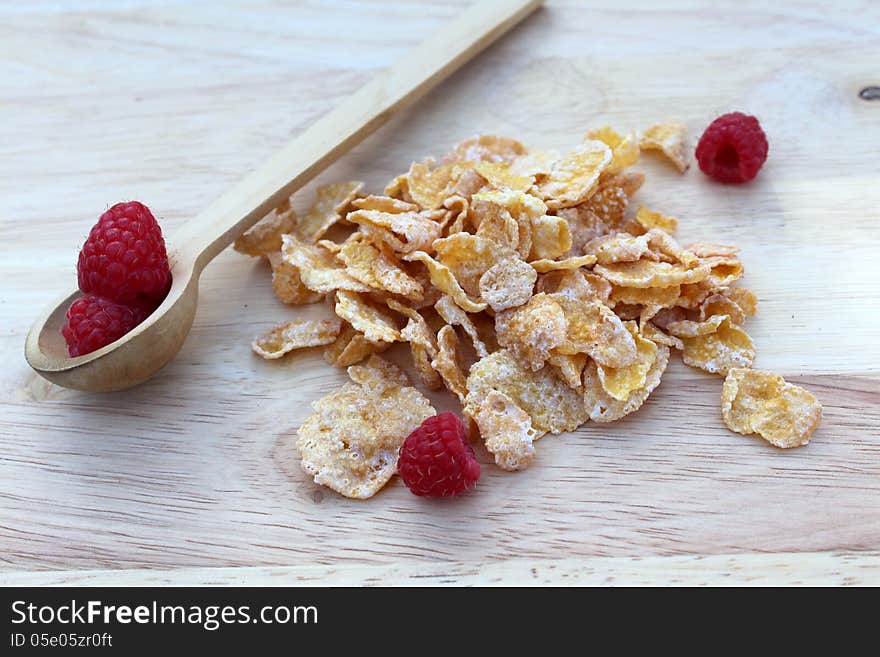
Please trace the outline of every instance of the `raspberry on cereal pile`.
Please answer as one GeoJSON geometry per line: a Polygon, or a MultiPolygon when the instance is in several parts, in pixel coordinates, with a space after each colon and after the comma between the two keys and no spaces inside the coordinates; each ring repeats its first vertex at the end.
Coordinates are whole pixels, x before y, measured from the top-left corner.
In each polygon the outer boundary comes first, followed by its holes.
{"type": "Polygon", "coordinates": [[[465,429],[458,417],[449,411],[428,418],[407,437],[400,449],[398,467],[401,477],[413,493],[420,496],[445,497],[456,495],[467,490],[480,478],[480,466],[468,441],[465,429]]]}

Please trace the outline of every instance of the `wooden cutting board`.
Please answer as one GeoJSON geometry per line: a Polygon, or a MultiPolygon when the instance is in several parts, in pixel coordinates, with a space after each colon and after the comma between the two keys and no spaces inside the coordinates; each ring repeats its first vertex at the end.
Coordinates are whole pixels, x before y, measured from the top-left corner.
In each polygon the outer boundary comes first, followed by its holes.
{"type": "MultiPolygon", "coordinates": [[[[822,3],[704,2],[554,2],[328,171],[320,180],[363,179],[374,191],[415,160],[480,131],[511,135],[539,148],[570,148],[592,127],[642,128],[667,118],[687,121],[692,144],[712,117],[736,108],[759,116],[770,138],[770,158],[757,181],[741,187],[714,185],[694,167],[683,177],[661,160],[646,155],[637,167],[648,175],[637,201],[680,218],[679,237],[741,245],[747,284],[760,296],[759,314],[747,327],[758,347],[757,364],[812,390],[825,406],[825,419],[808,447],[785,452],[726,430],[719,417],[720,378],[674,363],[642,411],[612,425],[587,424],[576,433],[541,439],[535,466],[519,474],[501,472],[486,457],[478,492],[448,502],[417,499],[398,480],[369,502],[351,501],[314,485],[299,467],[292,436],[314,400],[338,386],[345,374],[326,366],[317,350],[266,363],[249,351],[252,336],[301,312],[273,299],[267,267],[230,250],[204,272],[196,324],[178,359],[151,382],[128,392],[94,396],[53,387],[30,372],[21,353],[27,328],[40,309],[72,281],[77,250],[94,220],[112,202],[135,198],[150,204],[169,234],[297,132],[458,12],[466,3],[198,3],[94,0],[77,12],[42,3],[0,6],[0,237],[5,246],[1,266],[0,549],[3,583],[320,582],[348,583],[527,582],[880,582],[880,295],[877,285],[880,103],[859,98],[861,89],[878,83],[880,5],[845,1],[830,13],[822,3]]],[[[310,203],[311,187],[296,198],[298,208],[310,203]]]]}

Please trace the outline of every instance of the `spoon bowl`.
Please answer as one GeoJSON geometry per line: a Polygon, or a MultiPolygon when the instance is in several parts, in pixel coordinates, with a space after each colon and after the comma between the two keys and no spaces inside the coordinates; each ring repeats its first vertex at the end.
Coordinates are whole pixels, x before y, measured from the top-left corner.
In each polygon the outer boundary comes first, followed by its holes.
{"type": "Polygon", "coordinates": [[[70,358],[61,332],[67,308],[80,292],[71,293],[45,311],[32,327],[26,339],[25,356],[31,367],[46,379],[64,387],[93,392],[121,390],[146,381],[178,353],[193,322],[197,305],[199,276],[206,265],[240,235],[351,148],[379,128],[401,109],[415,102],[537,8],[544,0],[482,0],[461,13],[457,18],[312,125],[195,218],[188,222],[170,243],[179,250],[171,258],[173,285],[161,305],[142,323],[115,342],[86,355],[70,358]]]}
{"type": "Polygon", "coordinates": [[[114,342],[83,356],[71,358],[61,331],[66,319],[66,309],[81,293],[78,289],[47,308],[31,329],[26,340],[25,356],[30,366],[46,379],[63,387],[90,392],[108,392],[132,387],[148,379],[166,364],[179,352],[193,323],[198,299],[198,275],[191,269],[180,271],[172,267],[173,280],[171,288],[160,306],[146,319],[131,331],[114,342]]]}

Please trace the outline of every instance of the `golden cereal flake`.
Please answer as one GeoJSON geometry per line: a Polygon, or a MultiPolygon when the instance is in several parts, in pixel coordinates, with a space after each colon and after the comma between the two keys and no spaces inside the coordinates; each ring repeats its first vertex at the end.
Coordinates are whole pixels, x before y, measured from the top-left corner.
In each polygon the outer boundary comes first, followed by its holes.
{"type": "Polygon", "coordinates": [[[658,385],[669,361],[669,348],[665,345],[658,345],[657,356],[646,375],[644,384],[631,392],[625,401],[618,400],[610,396],[602,386],[595,361],[589,361],[584,369],[583,380],[583,399],[586,411],[590,419],[596,422],[610,422],[615,421],[639,409],[658,385]]]}
{"type": "Polygon", "coordinates": [[[339,290],[346,290],[356,292],[368,292],[369,287],[351,277],[328,250],[319,246],[304,243],[292,235],[284,234],[281,254],[283,261],[296,268],[303,284],[310,290],[323,294],[339,290]]]}
{"type": "MultiPolygon", "coordinates": [[[[397,471],[398,451],[406,437],[426,419],[436,413],[429,401],[414,388],[400,383],[400,379],[379,374],[369,378],[363,370],[360,377],[370,384],[351,383],[313,403],[314,412],[299,428],[296,444],[304,469],[318,484],[326,486],[347,497],[359,499],[369,498],[382,488],[397,471]]],[[[383,360],[373,355],[368,369],[382,369],[375,364],[383,360]]]]}
{"type": "Polygon", "coordinates": [[[298,238],[307,243],[314,243],[325,234],[328,229],[342,219],[351,201],[356,197],[363,187],[363,182],[349,181],[330,184],[321,186],[316,189],[316,199],[308,213],[297,222],[295,232],[298,238]]]}
{"type": "Polygon", "coordinates": [[[671,216],[662,214],[662,213],[649,210],[646,206],[640,205],[636,214],[636,221],[640,224],[647,230],[656,228],[665,232],[671,235],[675,233],[677,229],[678,223],[677,219],[671,216]]]}
{"type": "Polygon", "coordinates": [[[369,340],[375,342],[393,342],[401,340],[400,332],[392,316],[360,295],[346,290],[339,290],[336,294],[335,311],[338,316],[350,324],[353,328],[362,333],[369,340]]]}
{"type": "Polygon", "coordinates": [[[822,408],[816,397],[803,388],[787,382],[779,375],[771,372],[739,368],[731,368],[725,379],[722,391],[722,416],[725,423],[732,431],[746,435],[757,434],[774,446],[781,448],[792,448],[808,444],[812,434],[821,421],[822,408]]]}
{"type": "Polygon", "coordinates": [[[324,358],[327,363],[335,367],[347,367],[355,364],[372,355],[386,350],[390,344],[385,342],[373,342],[365,338],[363,334],[357,331],[344,321],[337,339],[324,350],[324,358]]]}
{"type": "Polygon", "coordinates": [[[252,344],[253,351],[264,359],[278,359],[293,350],[302,348],[326,345],[335,341],[341,329],[341,322],[337,317],[332,320],[293,320],[277,326],[264,335],[255,339],[252,344]]]}
{"type": "Polygon", "coordinates": [[[637,133],[633,132],[623,135],[618,133],[608,126],[589,132],[587,138],[593,140],[598,140],[608,145],[612,152],[612,159],[606,170],[607,174],[616,174],[633,165],[638,161],[640,153],[639,139],[637,133]]]}
{"type": "Polygon", "coordinates": [[[685,136],[686,128],[683,123],[672,121],[652,126],[645,130],[640,141],[641,150],[660,150],[678,169],[682,174],[690,167],[687,158],[685,144],[685,136]]]}
{"type": "Polygon", "coordinates": [[[434,308],[440,316],[448,325],[456,326],[461,326],[464,331],[472,341],[477,356],[481,358],[488,354],[488,349],[480,337],[475,326],[465,311],[456,303],[452,297],[444,295],[435,303],[434,308]]]}
{"type": "Polygon", "coordinates": [[[556,161],[546,180],[539,184],[538,188],[549,208],[556,209],[574,206],[585,201],[594,192],[601,174],[611,162],[612,154],[608,146],[600,141],[587,139],[580,147],[556,161]]]}
{"type": "Polygon", "coordinates": [[[580,389],[582,384],[581,379],[583,371],[589,357],[585,354],[563,354],[553,351],[548,357],[547,362],[556,369],[559,376],[573,389],[580,389]]]}
{"type": "Polygon", "coordinates": [[[658,346],[650,340],[644,338],[639,334],[636,323],[631,321],[624,323],[636,342],[637,360],[629,365],[618,368],[607,368],[597,364],[597,371],[600,382],[605,392],[618,401],[627,401],[631,393],[644,385],[649,371],[657,357],[658,351],[658,346]]]}
{"type": "Polygon", "coordinates": [[[234,244],[234,249],[243,254],[256,257],[261,256],[267,256],[274,252],[280,251],[282,244],[282,235],[293,231],[297,221],[296,212],[286,203],[286,209],[282,210],[276,209],[246,233],[237,239],[234,244]]]}
{"type": "Polygon", "coordinates": [[[688,365],[706,370],[711,373],[724,375],[732,368],[748,368],[753,365],[756,354],[754,345],[748,334],[739,327],[733,324],[727,316],[722,316],[722,321],[714,332],[683,338],[684,349],[682,353],[683,362],[688,365]]]}
{"type": "Polygon", "coordinates": [[[393,197],[388,196],[368,195],[368,196],[356,199],[351,202],[352,207],[361,210],[368,210],[396,214],[408,212],[418,212],[419,208],[416,204],[407,202],[393,197]]]}
{"type": "Polygon", "coordinates": [[[534,182],[534,176],[521,176],[511,172],[508,166],[502,163],[486,162],[476,164],[474,170],[488,182],[490,186],[496,189],[506,189],[519,190],[525,192],[531,187],[534,182]]]}
{"type": "Polygon", "coordinates": [[[553,260],[545,259],[535,260],[529,263],[538,273],[545,273],[560,270],[573,270],[585,267],[593,266],[596,262],[596,257],[592,254],[588,254],[582,256],[572,257],[561,260],[553,260]]]}
{"type": "Polygon", "coordinates": [[[351,277],[373,288],[386,291],[416,300],[422,299],[423,289],[420,283],[406,272],[394,259],[382,250],[369,242],[362,239],[348,239],[335,257],[346,265],[346,270],[351,277]]]}
{"type": "Polygon", "coordinates": [[[640,260],[635,262],[622,262],[605,265],[596,265],[593,271],[607,279],[610,283],[623,287],[644,288],[651,287],[664,287],[702,281],[709,275],[709,267],[702,263],[690,268],[680,263],[659,262],[648,260],[640,260]]]}
{"type": "Polygon", "coordinates": [[[526,366],[534,371],[541,370],[551,351],[565,341],[567,332],[567,322],[561,306],[550,295],[540,293],[535,295],[524,305],[497,314],[495,318],[496,334],[500,345],[506,348],[526,366]]]}
{"type": "Polygon", "coordinates": [[[572,237],[568,223],[562,217],[543,215],[532,219],[532,244],[528,260],[538,260],[545,259],[552,260],[564,254],[570,250],[572,243],[572,237]]]}
{"type": "Polygon", "coordinates": [[[463,289],[472,297],[479,297],[479,280],[486,271],[499,261],[515,255],[513,251],[490,240],[468,233],[458,233],[437,240],[432,244],[437,254],[437,260],[449,269],[463,289]]]}
{"type": "Polygon", "coordinates": [[[459,347],[460,343],[454,328],[449,325],[444,325],[437,334],[438,348],[437,353],[431,363],[432,367],[441,377],[448,390],[455,394],[461,403],[465,404],[467,393],[467,383],[460,364],[459,347]]]}
{"type": "Polygon", "coordinates": [[[443,228],[439,220],[447,215],[445,210],[418,212],[384,212],[377,210],[357,210],[347,214],[347,220],[358,225],[374,242],[384,242],[398,253],[404,254],[426,249],[440,236],[443,228]]]}
{"type": "Polygon", "coordinates": [[[530,299],[537,277],[537,273],[533,267],[516,257],[510,257],[501,260],[488,269],[481,277],[479,281],[479,291],[481,297],[496,313],[522,305],[530,299]]]}
{"type": "Polygon", "coordinates": [[[576,429],[587,418],[581,394],[569,387],[556,373],[552,367],[545,367],[536,373],[525,367],[508,349],[501,349],[478,361],[471,368],[466,382],[467,394],[465,413],[472,417],[476,414],[490,391],[496,390],[508,396],[530,416],[534,429],[555,434],[576,429]]]}
{"type": "Polygon", "coordinates": [[[463,310],[473,313],[479,312],[485,309],[487,304],[470,298],[461,286],[449,268],[434,259],[426,253],[421,251],[417,251],[404,258],[408,260],[421,262],[427,267],[432,285],[445,294],[449,295],[463,310]]]}
{"type": "Polygon", "coordinates": [[[533,427],[529,415],[512,399],[503,393],[496,390],[490,390],[480,406],[476,410],[473,417],[487,449],[494,457],[496,464],[502,469],[509,471],[521,470],[529,466],[535,458],[534,442],[543,435],[533,427]]]}
{"type": "Polygon", "coordinates": [[[558,293],[550,295],[562,308],[567,322],[567,332],[564,342],[556,347],[556,351],[563,354],[571,354],[585,353],[598,362],[607,367],[624,367],[636,361],[637,354],[635,341],[620,318],[610,309],[599,301],[584,301],[558,293]]]}
{"type": "Polygon", "coordinates": [[[451,153],[444,158],[445,162],[498,162],[509,164],[526,153],[526,148],[518,140],[492,135],[478,135],[456,144],[451,153]]]}
{"type": "Polygon", "coordinates": [[[268,259],[272,269],[273,290],[277,298],[284,303],[296,305],[315,303],[323,298],[324,294],[311,291],[303,283],[297,268],[284,260],[280,251],[268,253],[268,259]]]}

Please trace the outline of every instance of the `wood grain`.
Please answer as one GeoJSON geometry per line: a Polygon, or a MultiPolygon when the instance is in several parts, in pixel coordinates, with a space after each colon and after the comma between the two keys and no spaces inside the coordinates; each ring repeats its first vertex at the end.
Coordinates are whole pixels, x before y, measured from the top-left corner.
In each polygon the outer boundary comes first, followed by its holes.
{"type": "MultiPolygon", "coordinates": [[[[787,453],[725,430],[718,414],[721,380],[675,363],[642,411],[613,425],[587,425],[574,434],[541,439],[537,465],[521,474],[504,473],[486,464],[478,493],[445,504],[416,499],[398,481],[368,503],[346,500],[311,483],[296,461],[291,435],[316,399],[342,380],[314,351],[267,364],[249,353],[252,335],[299,312],[274,301],[265,266],[226,251],[204,272],[194,330],[175,362],[142,387],[123,393],[92,395],[61,390],[32,375],[21,354],[25,332],[43,305],[71,282],[77,249],[96,216],[112,202],[136,197],[152,207],[170,233],[288,139],[464,7],[465,3],[206,3],[91,0],[76,11],[41,2],[0,5],[0,240],[7,246],[0,264],[0,395],[0,555],[7,580],[28,571],[260,567],[339,569],[358,582],[363,568],[393,582],[438,562],[445,581],[464,582],[485,563],[511,581],[527,577],[523,564],[551,559],[575,570],[581,562],[638,579],[626,559],[673,556],[697,580],[706,554],[744,564],[756,553],[831,552],[815,562],[828,581],[876,582],[876,551],[880,546],[880,303],[875,271],[878,253],[876,155],[880,102],[858,98],[861,88],[878,82],[880,10],[874,2],[846,2],[832,14],[820,2],[630,3],[552,3],[332,167],[320,180],[363,178],[374,190],[422,155],[442,153],[449,144],[479,131],[509,134],[542,149],[571,147],[592,126],[639,128],[670,117],[686,121],[693,139],[717,113],[736,108],[759,115],[771,141],[771,156],[759,179],[744,188],[715,185],[693,168],[684,177],[649,155],[638,166],[649,176],[639,202],[679,217],[681,237],[742,245],[747,283],[760,295],[759,315],[747,326],[760,350],[757,363],[811,389],[825,405],[825,419],[808,447],[787,453]],[[840,553],[873,549],[867,563],[840,553]]],[[[807,573],[802,556],[761,555],[768,572],[807,573]]],[[[269,570],[246,570],[242,576],[266,582],[269,570]]],[[[106,571],[91,583],[114,581],[106,571]]],[[[295,202],[308,205],[309,188],[295,202]]]]}

